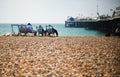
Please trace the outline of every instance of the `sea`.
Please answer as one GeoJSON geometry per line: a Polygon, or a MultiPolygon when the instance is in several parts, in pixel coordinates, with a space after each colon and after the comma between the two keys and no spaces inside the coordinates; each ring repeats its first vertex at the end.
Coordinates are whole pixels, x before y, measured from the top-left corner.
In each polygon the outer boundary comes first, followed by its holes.
{"type": "MultiPolygon", "coordinates": [[[[58,32],[59,36],[104,36],[105,34],[105,32],[97,31],[99,30],[93,30],[84,28],[80,28],[76,27],[78,28],[74,27],[65,27],[65,24],[59,24],[61,23],[55,24],[34,24],[36,23],[33,24],[31,23],[33,27],[34,30],[36,30],[36,26],[40,26],[39,25],[43,26],[44,30],[46,29],[46,25],[52,25],[58,32]]],[[[11,24],[1,23],[0,26],[0,35],[10,33],[12,32],[12,29],[11,24]]],[[[17,27],[13,27],[14,32],[17,34],[18,32],[18,28],[17,27]]]]}

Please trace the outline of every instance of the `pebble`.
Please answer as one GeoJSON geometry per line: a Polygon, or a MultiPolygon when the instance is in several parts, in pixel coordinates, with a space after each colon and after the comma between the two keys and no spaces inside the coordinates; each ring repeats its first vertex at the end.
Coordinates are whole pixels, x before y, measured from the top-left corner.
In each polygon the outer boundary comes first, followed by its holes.
{"type": "Polygon", "coordinates": [[[120,38],[118,37],[70,37],[29,37],[15,36],[17,37],[11,36],[0,36],[0,77],[10,77],[14,76],[21,77],[111,77],[120,76],[120,65],[119,67],[120,61],[120,47],[120,38]]]}

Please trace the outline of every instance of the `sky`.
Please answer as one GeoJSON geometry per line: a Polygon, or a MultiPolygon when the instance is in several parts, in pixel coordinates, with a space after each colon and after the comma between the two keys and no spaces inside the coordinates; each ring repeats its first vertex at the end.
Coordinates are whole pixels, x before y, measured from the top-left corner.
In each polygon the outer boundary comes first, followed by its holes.
{"type": "Polygon", "coordinates": [[[112,14],[112,10],[111,12],[110,9],[114,9],[119,6],[120,6],[120,0],[0,0],[0,23],[29,23],[27,22],[36,23],[64,23],[68,16],[77,17],[77,16],[84,17],[95,17],[97,16],[96,11],[97,13],[97,4],[98,6],[98,10],[100,15],[107,14],[111,15],[112,14]]]}

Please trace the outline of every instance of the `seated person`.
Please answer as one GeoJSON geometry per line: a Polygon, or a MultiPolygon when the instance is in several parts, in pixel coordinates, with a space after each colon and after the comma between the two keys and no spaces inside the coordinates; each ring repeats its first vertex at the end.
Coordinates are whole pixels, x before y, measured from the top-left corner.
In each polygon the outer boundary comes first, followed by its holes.
{"type": "Polygon", "coordinates": [[[48,33],[52,33],[53,27],[54,26],[49,25],[45,27],[47,28],[46,29],[48,33]]]}
{"type": "Polygon", "coordinates": [[[28,32],[32,33],[33,31],[32,25],[29,23],[26,25],[27,32],[28,32]]]}
{"type": "Polygon", "coordinates": [[[20,32],[21,33],[25,33],[25,26],[21,25],[19,28],[20,32]]]}
{"type": "Polygon", "coordinates": [[[40,24],[39,27],[37,29],[38,33],[40,34],[44,32],[44,30],[42,26],[40,24]]]}

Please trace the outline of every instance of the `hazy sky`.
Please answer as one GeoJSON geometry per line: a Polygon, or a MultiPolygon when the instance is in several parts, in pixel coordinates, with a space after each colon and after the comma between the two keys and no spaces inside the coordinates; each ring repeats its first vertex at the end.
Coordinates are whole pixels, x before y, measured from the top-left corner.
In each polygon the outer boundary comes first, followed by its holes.
{"type": "Polygon", "coordinates": [[[115,7],[120,6],[120,0],[0,0],[0,23],[29,23],[27,22],[36,23],[64,23],[64,22],[67,18],[67,16],[71,16],[75,17],[79,15],[80,16],[85,17],[89,16],[94,17],[96,16],[97,7],[97,3],[99,7],[98,8],[100,14],[107,14],[107,13],[111,14],[110,8],[111,9],[115,9],[115,7]]]}

